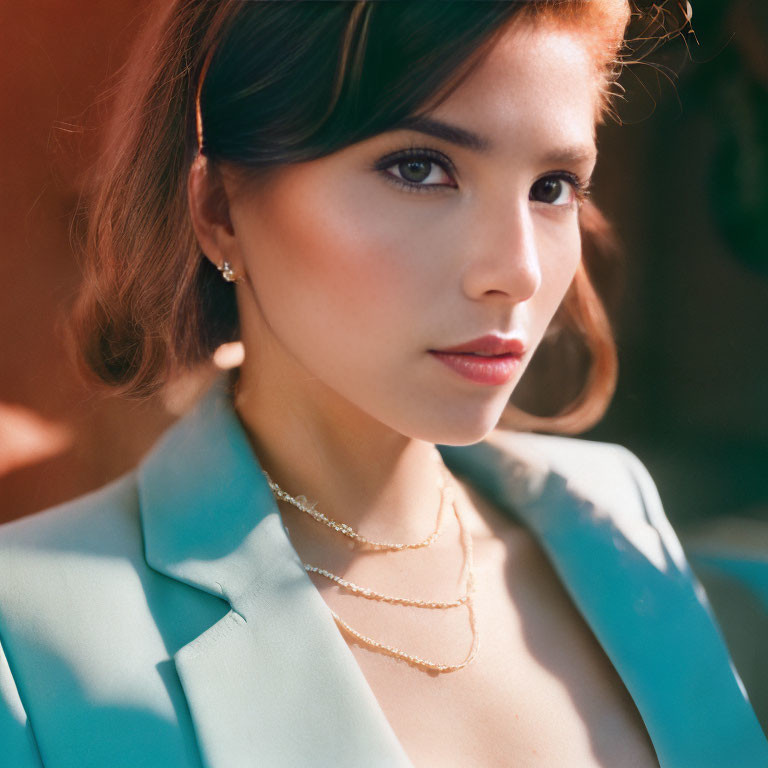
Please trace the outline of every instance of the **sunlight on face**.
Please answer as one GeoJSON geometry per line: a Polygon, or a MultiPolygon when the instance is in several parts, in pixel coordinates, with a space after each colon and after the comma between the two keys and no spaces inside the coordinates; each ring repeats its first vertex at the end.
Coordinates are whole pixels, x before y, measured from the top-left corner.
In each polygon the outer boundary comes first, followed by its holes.
{"type": "Polygon", "coordinates": [[[588,42],[577,33],[549,24],[511,26],[481,66],[428,118],[477,134],[485,146],[466,146],[410,128],[387,132],[320,159],[281,168],[266,185],[247,189],[232,205],[231,215],[249,282],[237,287],[243,339],[252,380],[279,377],[281,391],[298,402],[303,398],[337,413],[352,408],[407,436],[447,445],[477,442],[493,429],[568,287],[579,262],[578,198],[594,167],[594,118],[599,89],[588,42]],[[482,383],[466,378],[431,353],[489,334],[518,337],[526,347],[521,361],[504,383],[482,383]]]}

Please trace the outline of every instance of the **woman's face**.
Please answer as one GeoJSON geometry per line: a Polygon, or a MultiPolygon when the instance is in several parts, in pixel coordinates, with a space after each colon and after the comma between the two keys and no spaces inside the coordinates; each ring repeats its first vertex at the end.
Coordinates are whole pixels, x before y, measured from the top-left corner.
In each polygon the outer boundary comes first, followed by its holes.
{"type": "Polygon", "coordinates": [[[582,34],[546,24],[527,23],[510,28],[482,65],[441,105],[429,114],[430,120],[452,126],[460,136],[476,134],[480,141],[457,141],[408,128],[384,133],[320,159],[280,168],[265,184],[247,186],[230,201],[230,217],[236,238],[235,268],[249,279],[237,287],[247,365],[257,366],[252,378],[282,375],[281,389],[293,397],[310,396],[317,407],[350,407],[407,436],[447,445],[477,442],[493,429],[572,280],[581,256],[577,217],[580,188],[590,178],[595,160],[594,127],[598,90],[594,61],[582,34]],[[489,334],[521,340],[524,351],[518,363],[507,363],[507,376],[473,356],[437,357],[432,351],[453,347],[489,334]],[[474,379],[465,377],[447,362],[453,360],[480,374],[474,379]]]}

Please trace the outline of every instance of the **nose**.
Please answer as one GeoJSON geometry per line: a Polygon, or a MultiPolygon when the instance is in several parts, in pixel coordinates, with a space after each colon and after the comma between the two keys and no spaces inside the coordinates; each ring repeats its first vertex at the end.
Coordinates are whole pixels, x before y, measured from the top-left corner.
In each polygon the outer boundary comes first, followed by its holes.
{"type": "Polygon", "coordinates": [[[512,303],[520,303],[529,299],[538,291],[542,279],[538,246],[527,200],[501,212],[496,208],[481,217],[476,226],[469,229],[475,234],[471,248],[473,257],[463,276],[464,290],[467,296],[476,300],[495,295],[512,303]]]}

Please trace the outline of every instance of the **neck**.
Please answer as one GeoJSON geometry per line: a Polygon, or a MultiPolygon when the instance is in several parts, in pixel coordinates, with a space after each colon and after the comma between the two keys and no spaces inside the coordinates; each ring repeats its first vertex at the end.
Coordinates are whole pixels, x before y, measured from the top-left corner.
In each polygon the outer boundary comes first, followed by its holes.
{"type": "Polygon", "coordinates": [[[328,517],[349,525],[370,539],[413,543],[432,533],[441,496],[439,468],[434,459],[435,446],[431,443],[405,436],[386,426],[330,390],[316,379],[269,365],[250,366],[244,363],[236,387],[235,408],[245,428],[261,466],[282,489],[293,496],[303,495],[328,517]]]}

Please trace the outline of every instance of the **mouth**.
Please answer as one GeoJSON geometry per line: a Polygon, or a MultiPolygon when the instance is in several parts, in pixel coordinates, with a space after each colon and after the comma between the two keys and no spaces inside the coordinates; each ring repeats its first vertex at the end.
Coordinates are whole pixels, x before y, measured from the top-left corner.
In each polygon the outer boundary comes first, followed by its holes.
{"type": "Polygon", "coordinates": [[[449,348],[429,351],[438,354],[470,355],[487,359],[514,356],[522,357],[525,352],[525,344],[519,337],[504,337],[493,333],[449,348]]]}
{"type": "Polygon", "coordinates": [[[509,352],[510,353],[494,354],[467,352],[454,352],[442,350],[429,350],[431,353],[439,355],[450,355],[474,357],[482,359],[491,359],[514,358],[521,357],[522,355],[509,352]]]}
{"type": "Polygon", "coordinates": [[[518,374],[525,351],[525,344],[519,337],[505,337],[495,334],[489,334],[449,348],[429,351],[430,355],[460,376],[475,383],[488,386],[497,386],[509,383],[518,374]]]}
{"type": "Polygon", "coordinates": [[[505,355],[514,355],[521,358],[525,352],[525,345],[522,340],[516,336],[501,336],[492,332],[471,341],[466,341],[453,347],[448,347],[444,349],[431,349],[430,352],[435,352],[439,354],[472,355],[479,357],[501,357],[505,355]]]}
{"type": "Polygon", "coordinates": [[[508,353],[493,355],[465,352],[447,352],[430,350],[430,354],[438,361],[459,376],[474,383],[487,386],[498,386],[506,384],[513,380],[517,374],[522,364],[522,354],[508,353]]]}

